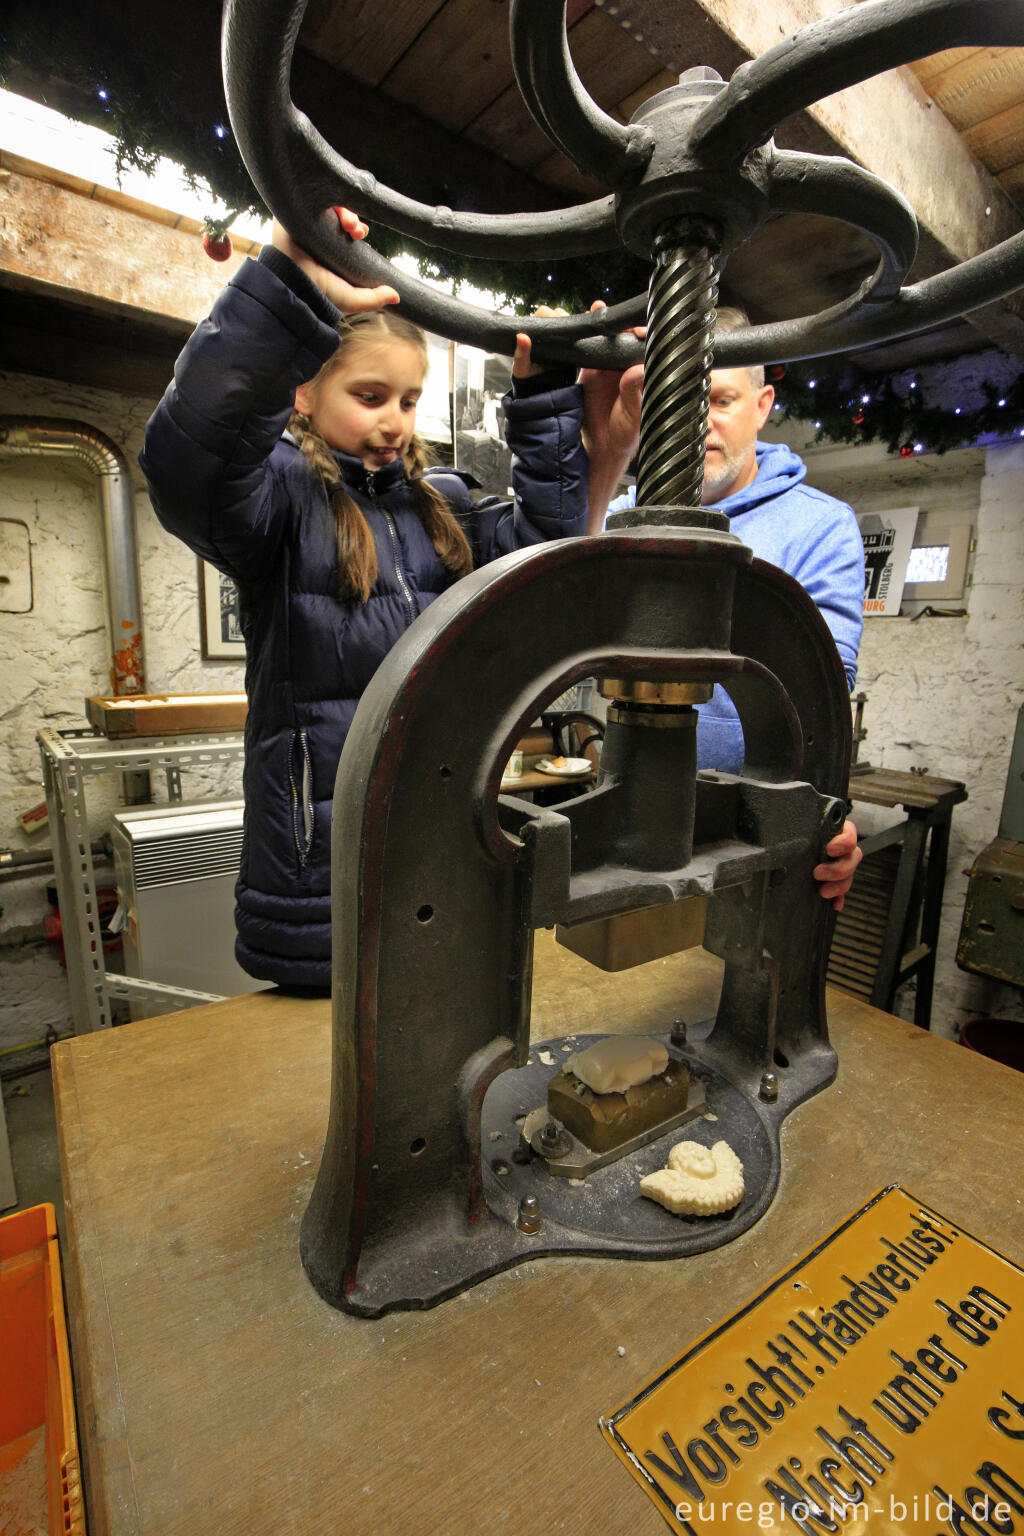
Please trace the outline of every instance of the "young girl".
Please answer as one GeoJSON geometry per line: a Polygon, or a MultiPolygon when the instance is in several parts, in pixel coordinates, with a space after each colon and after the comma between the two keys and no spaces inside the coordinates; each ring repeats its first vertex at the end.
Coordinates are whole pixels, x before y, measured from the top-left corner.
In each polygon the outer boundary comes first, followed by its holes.
{"type": "MultiPolygon", "coordinates": [[[[330,820],[337,762],[360,696],[395,641],[437,595],[473,568],[527,544],[585,532],[587,471],[581,440],[582,400],[572,374],[539,374],[523,335],[516,348],[512,389],[504,403],[516,498],[473,501],[465,475],[425,470],[414,421],[427,367],[424,334],[384,307],[398,300],[390,288],[358,289],[317,265],[277,226],[272,244],[236,274],[180,354],[173,381],[149,424],[141,462],[160,523],[238,583],[247,652],[246,685],[249,700],[244,777],[245,831],[237,892],[237,960],[256,978],[291,986],[324,988],[330,985],[330,820]]],[[[344,211],[341,225],[356,239],[367,230],[344,211]]]]}

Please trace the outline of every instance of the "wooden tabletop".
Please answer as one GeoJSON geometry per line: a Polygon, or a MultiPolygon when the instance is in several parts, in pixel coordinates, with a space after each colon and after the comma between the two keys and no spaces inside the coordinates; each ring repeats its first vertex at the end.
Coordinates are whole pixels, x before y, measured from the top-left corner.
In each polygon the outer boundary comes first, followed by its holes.
{"type": "Polygon", "coordinates": [[[851,800],[889,807],[901,806],[907,810],[918,809],[951,808],[967,799],[966,787],[962,781],[952,781],[932,775],[870,767],[865,765],[863,769],[851,768],[848,793],[851,800]]]}
{"type": "Polygon", "coordinates": [[[513,795],[524,791],[571,785],[575,786],[591,784],[596,776],[596,770],[592,768],[589,773],[575,774],[558,774],[525,767],[519,778],[509,778],[501,780],[500,793],[513,795]]]}
{"type": "MultiPolygon", "coordinates": [[[[93,1536],[377,1536],[402,1531],[414,1536],[658,1536],[664,1522],[603,1441],[596,1425],[713,1321],[724,1317],[877,1190],[894,1180],[1017,1261],[1024,1260],[1020,1175],[1024,1150],[1024,1077],[837,992],[830,991],[830,1024],[842,1065],[835,1085],[794,1112],[784,1126],[782,1186],[764,1219],[735,1242],[708,1254],[663,1263],[550,1257],[499,1275],[431,1311],[364,1320],[333,1311],[311,1288],[298,1261],[298,1229],[319,1160],[328,1104],[330,1004],[258,994],[62,1042],[53,1051],[68,1230],[64,1261],[93,1536]]],[[[698,950],[609,977],[537,934],[535,1039],[599,1030],[666,1030],[674,1017],[707,1018],[717,1002],[717,963],[698,950]]]]}

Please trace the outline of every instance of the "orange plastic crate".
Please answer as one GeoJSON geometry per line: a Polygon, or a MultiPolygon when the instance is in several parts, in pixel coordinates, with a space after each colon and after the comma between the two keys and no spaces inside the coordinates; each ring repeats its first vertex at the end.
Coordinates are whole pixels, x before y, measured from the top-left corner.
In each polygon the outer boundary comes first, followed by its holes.
{"type": "Polygon", "coordinates": [[[0,1219],[0,1529],[11,1536],[85,1536],[85,1516],[80,1476],[73,1394],[54,1207],[45,1203],[0,1219]]]}

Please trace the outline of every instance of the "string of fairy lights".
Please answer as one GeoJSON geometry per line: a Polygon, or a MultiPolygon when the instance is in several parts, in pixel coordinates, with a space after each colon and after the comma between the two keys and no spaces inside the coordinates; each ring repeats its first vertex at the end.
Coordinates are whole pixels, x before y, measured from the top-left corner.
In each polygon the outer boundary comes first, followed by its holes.
{"type": "Polygon", "coordinates": [[[768,366],[765,377],[776,386],[775,418],[811,423],[819,442],[862,444],[882,441],[890,452],[907,459],[928,452],[939,453],[984,442],[1024,439],[1024,373],[1002,386],[979,381],[960,391],[947,380],[941,388],[942,402],[934,398],[940,391],[923,378],[878,376],[856,369],[847,362],[831,370],[809,364],[768,366]]]}

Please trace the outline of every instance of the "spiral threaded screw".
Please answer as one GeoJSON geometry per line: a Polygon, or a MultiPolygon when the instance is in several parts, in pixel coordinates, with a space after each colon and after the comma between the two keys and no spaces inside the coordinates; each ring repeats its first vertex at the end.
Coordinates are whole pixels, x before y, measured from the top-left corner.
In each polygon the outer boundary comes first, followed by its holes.
{"type": "Polygon", "coordinates": [[[719,276],[718,252],[709,246],[683,246],[676,239],[664,238],[657,243],[649,293],[644,390],[640,435],[637,505],[692,508],[700,505],[709,403],[712,345],[719,276]]]}

